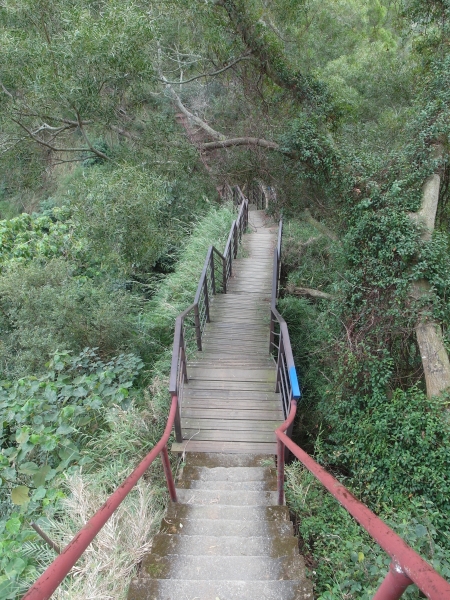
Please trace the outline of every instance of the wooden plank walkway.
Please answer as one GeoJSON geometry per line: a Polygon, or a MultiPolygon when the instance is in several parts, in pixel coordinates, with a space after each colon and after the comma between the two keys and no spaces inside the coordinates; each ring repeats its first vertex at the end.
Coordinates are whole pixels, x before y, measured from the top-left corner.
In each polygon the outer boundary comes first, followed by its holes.
{"type": "Polygon", "coordinates": [[[184,385],[182,404],[182,425],[184,442],[172,444],[172,451],[265,454],[276,454],[276,445],[274,429],[284,421],[279,394],[275,393],[276,364],[269,352],[270,303],[272,282],[273,252],[277,239],[277,229],[266,217],[264,211],[249,211],[249,233],[244,235],[239,258],[233,262],[233,275],[229,281],[227,294],[215,296],[211,309],[211,323],[206,325],[203,341],[203,348],[188,365],[189,382],[184,385]]]}

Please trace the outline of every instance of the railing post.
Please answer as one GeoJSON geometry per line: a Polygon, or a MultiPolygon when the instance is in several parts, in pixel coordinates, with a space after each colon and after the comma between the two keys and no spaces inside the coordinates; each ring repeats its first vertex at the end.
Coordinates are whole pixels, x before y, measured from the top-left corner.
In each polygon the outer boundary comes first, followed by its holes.
{"type": "Polygon", "coordinates": [[[161,458],[169,492],[171,501],[177,503],[177,497],[176,490],[171,469],[170,462],[167,449],[167,444],[162,448],[161,453],[161,458]]]}
{"type": "Polygon", "coordinates": [[[236,222],[234,223],[234,227],[233,252],[234,258],[236,258],[238,253],[238,227],[236,222]]]}
{"type": "Polygon", "coordinates": [[[225,256],[222,260],[222,275],[223,293],[226,294],[227,292],[227,259],[225,256]]]}
{"type": "Polygon", "coordinates": [[[392,560],[388,573],[373,598],[373,600],[399,600],[407,588],[413,583],[409,577],[403,572],[400,566],[394,561],[392,560]]]}
{"type": "Polygon", "coordinates": [[[277,481],[278,501],[278,505],[284,505],[284,475],[285,455],[283,446],[283,442],[277,438],[277,481]]]}
{"type": "Polygon", "coordinates": [[[275,334],[275,319],[272,310],[270,312],[270,338],[269,353],[271,353],[273,348],[274,348],[275,334]]]}
{"type": "Polygon", "coordinates": [[[280,329],[279,344],[276,371],[276,385],[275,392],[278,393],[280,392],[280,380],[281,376],[280,373],[282,366],[282,354],[284,350],[284,344],[282,332],[281,327],[280,329]]]}
{"type": "MultiPolygon", "coordinates": [[[[177,399],[177,404],[174,422],[174,426],[176,438],[176,442],[181,443],[183,440],[182,432],[181,419],[181,415],[178,396],[177,399]]],[[[172,397],[173,399],[173,394],[172,397]]]]}
{"type": "Polygon", "coordinates": [[[188,381],[187,367],[186,362],[186,355],[184,338],[183,331],[181,331],[180,340],[180,349],[181,355],[180,359],[182,364],[183,379],[184,383],[188,381]]]}
{"type": "Polygon", "coordinates": [[[196,332],[197,350],[202,351],[201,331],[201,327],[200,320],[198,304],[196,304],[194,308],[194,312],[195,326],[196,332]]]}
{"type": "Polygon", "coordinates": [[[210,321],[209,300],[208,295],[208,291],[207,278],[205,273],[204,284],[204,299],[205,303],[206,321],[208,324],[210,321]]]}
{"type": "Polygon", "coordinates": [[[211,276],[212,292],[215,296],[216,292],[215,275],[215,266],[214,255],[214,251],[212,251],[211,254],[210,264],[211,266],[211,276]]]}

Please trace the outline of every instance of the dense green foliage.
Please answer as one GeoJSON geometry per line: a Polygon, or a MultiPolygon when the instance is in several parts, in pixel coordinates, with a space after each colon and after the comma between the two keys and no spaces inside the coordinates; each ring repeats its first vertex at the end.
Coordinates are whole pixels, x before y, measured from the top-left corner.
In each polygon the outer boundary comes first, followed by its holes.
{"type": "MultiPolygon", "coordinates": [[[[250,0],[133,2],[5,0],[0,7],[0,241],[0,353],[3,483],[4,595],[11,598],[51,557],[39,562],[27,519],[55,515],[62,522],[60,506],[71,497],[61,475],[86,477],[103,494],[159,435],[167,410],[166,383],[174,318],[192,299],[208,244],[222,248],[234,212],[227,206],[216,206],[217,190],[224,182],[248,185],[256,176],[277,189],[277,200],[269,207],[274,216],[284,215],[282,311],[288,322],[305,393],[295,435],[316,457],[449,578],[450,532],[448,524],[450,455],[448,397],[427,398],[422,363],[414,332],[418,319],[435,319],[450,350],[449,167],[448,163],[450,3],[446,0],[274,0],[250,0]],[[430,241],[421,240],[421,229],[409,214],[419,209],[423,181],[433,172],[442,176],[435,231],[430,241]],[[214,152],[198,151],[202,143],[224,137],[271,141],[272,150],[248,142],[214,152]],[[430,289],[418,298],[411,294],[412,283],[426,281],[430,289]],[[111,435],[115,461],[109,469],[105,441],[111,435]],[[327,293],[321,301],[303,295],[306,287],[327,293]],[[435,143],[442,144],[443,155],[436,159],[435,143]],[[119,415],[127,414],[136,432],[119,415]],[[136,452],[126,440],[136,439],[136,452]]],[[[386,568],[386,557],[296,463],[290,469],[286,488],[312,568],[318,598],[369,598],[386,568]]],[[[157,508],[164,502],[157,475],[149,474],[157,508]]]]}

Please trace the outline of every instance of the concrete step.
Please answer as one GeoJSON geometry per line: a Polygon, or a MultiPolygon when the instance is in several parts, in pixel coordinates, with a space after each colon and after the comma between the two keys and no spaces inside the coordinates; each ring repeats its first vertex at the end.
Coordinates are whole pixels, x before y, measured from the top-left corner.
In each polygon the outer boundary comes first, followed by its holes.
{"type": "Polygon", "coordinates": [[[195,440],[190,437],[179,443],[174,442],[171,447],[171,451],[175,453],[183,453],[188,452],[203,453],[207,454],[212,453],[225,453],[239,455],[242,453],[254,452],[256,454],[264,453],[268,455],[275,455],[277,451],[277,445],[275,439],[271,442],[253,441],[227,441],[195,440]]]}
{"type": "Polygon", "coordinates": [[[293,526],[291,521],[283,520],[275,520],[268,522],[261,520],[236,520],[230,519],[224,520],[195,518],[197,519],[169,518],[166,517],[162,522],[160,532],[172,535],[192,536],[196,535],[209,536],[220,538],[223,536],[233,536],[246,538],[250,537],[279,536],[293,536],[293,526]]]}
{"type": "Polygon", "coordinates": [[[247,537],[236,536],[173,535],[160,533],[153,538],[152,547],[152,553],[161,556],[168,554],[202,555],[237,556],[267,556],[273,558],[278,558],[284,556],[294,556],[298,554],[298,543],[296,538],[292,536],[251,536],[247,537]]]}
{"type": "Polygon", "coordinates": [[[227,505],[236,507],[259,506],[271,506],[276,504],[277,500],[277,492],[271,491],[249,491],[209,490],[183,489],[177,488],[178,501],[182,503],[205,506],[217,504],[222,506],[227,505]]]}
{"type": "Polygon", "coordinates": [[[185,581],[178,579],[160,579],[138,578],[133,581],[127,600],[245,600],[313,600],[312,587],[307,580],[294,581],[266,581],[262,582],[256,581],[215,581],[193,580],[185,581]]]}
{"type": "Polygon", "coordinates": [[[277,487],[277,481],[276,477],[272,477],[270,480],[256,481],[241,481],[237,482],[233,481],[226,481],[214,480],[210,481],[194,480],[193,481],[189,480],[177,482],[177,487],[185,489],[215,491],[233,491],[276,491],[277,487]]]}
{"type": "Polygon", "coordinates": [[[189,467],[214,468],[247,467],[272,467],[276,465],[273,459],[265,454],[251,454],[241,453],[236,455],[225,453],[189,453],[188,464],[189,467]]]}
{"type": "Polygon", "coordinates": [[[274,469],[269,467],[215,467],[211,468],[191,466],[190,459],[188,463],[184,468],[182,474],[183,479],[193,480],[212,481],[246,482],[253,481],[260,481],[276,477],[276,473],[274,469]]]}
{"type": "MultiPolygon", "coordinates": [[[[218,503],[204,504],[183,504],[179,502],[170,504],[166,513],[166,519],[178,518],[183,519],[202,519],[225,520],[266,521],[289,521],[289,512],[287,507],[274,505],[267,506],[255,505],[240,506],[230,505],[222,505],[218,503]]],[[[177,492],[178,497],[185,495],[189,496],[197,492],[194,490],[183,490],[179,489],[177,492]]],[[[267,493],[272,494],[272,492],[262,492],[265,494],[267,493]]]]}
{"type": "Polygon", "coordinates": [[[170,554],[161,556],[151,553],[142,560],[141,572],[148,576],[160,579],[174,577],[178,579],[191,580],[242,580],[253,581],[298,579],[304,576],[304,561],[299,555],[274,558],[263,556],[221,556],[170,554]]]}

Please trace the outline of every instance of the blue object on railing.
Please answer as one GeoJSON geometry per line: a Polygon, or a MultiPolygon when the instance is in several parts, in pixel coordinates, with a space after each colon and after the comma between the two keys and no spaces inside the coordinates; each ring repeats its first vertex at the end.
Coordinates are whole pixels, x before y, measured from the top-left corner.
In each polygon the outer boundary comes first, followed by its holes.
{"type": "Polygon", "coordinates": [[[301,394],[298,380],[295,366],[291,366],[289,370],[289,374],[293,398],[297,400],[301,397],[301,394]]]}

